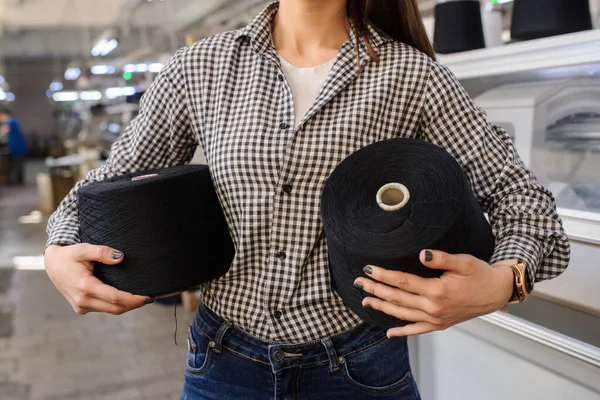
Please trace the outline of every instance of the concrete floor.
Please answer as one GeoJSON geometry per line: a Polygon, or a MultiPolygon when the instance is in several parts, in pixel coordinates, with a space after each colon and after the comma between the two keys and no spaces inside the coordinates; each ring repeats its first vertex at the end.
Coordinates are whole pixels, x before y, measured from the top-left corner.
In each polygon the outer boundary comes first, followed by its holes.
{"type": "Polygon", "coordinates": [[[15,269],[15,257],[33,257],[42,255],[45,241],[45,217],[40,223],[22,224],[18,218],[40,208],[36,188],[32,183],[33,172],[41,167],[39,163],[28,165],[28,185],[21,188],[0,187],[0,400],[127,399],[178,399],[182,388],[186,353],[186,331],[194,315],[178,305],[178,347],[174,343],[174,307],[154,304],[121,316],[97,314],[78,316],[54,287],[43,270],[27,270],[41,266],[39,258],[20,258],[21,269],[15,269]]]}

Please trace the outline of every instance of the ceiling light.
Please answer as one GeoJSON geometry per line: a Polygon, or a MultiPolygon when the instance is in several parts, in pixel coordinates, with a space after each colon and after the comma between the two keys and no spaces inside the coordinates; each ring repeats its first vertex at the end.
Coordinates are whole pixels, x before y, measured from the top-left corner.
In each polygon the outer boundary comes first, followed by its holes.
{"type": "Polygon", "coordinates": [[[83,91],[79,93],[79,98],[84,101],[98,101],[102,99],[102,93],[99,91],[83,91]]]}
{"type": "Polygon", "coordinates": [[[136,91],[135,87],[116,87],[112,88],[107,88],[105,92],[105,94],[108,99],[115,99],[119,97],[125,96],[129,96],[133,95],[137,92],[136,91]]]}
{"type": "Polygon", "coordinates": [[[81,73],[81,69],[77,67],[69,67],[66,71],[64,77],[67,80],[72,81],[76,80],[80,77],[81,73]]]}
{"type": "Polygon", "coordinates": [[[138,63],[140,64],[136,64],[135,68],[135,72],[141,72],[139,73],[147,72],[148,70],[148,64],[142,63],[138,63]]]}
{"type": "Polygon", "coordinates": [[[95,65],[91,67],[91,73],[95,75],[108,75],[113,74],[116,72],[116,68],[114,66],[108,65],[95,65]]]}
{"type": "Polygon", "coordinates": [[[1,74],[0,76],[0,84],[4,84],[5,83],[5,79],[1,74]]]}
{"type": "Polygon", "coordinates": [[[148,67],[148,71],[152,73],[159,73],[162,69],[165,66],[161,63],[150,63],[148,67]]]}
{"type": "Polygon", "coordinates": [[[9,102],[14,102],[16,100],[16,96],[11,92],[7,92],[9,93],[6,93],[6,101],[9,102]]]}
{"type": "Polygon", "coordinates": [[[118,47],[118,40],[114,39],[102,39],[95,45],[91,51],[92,56],[106,56],[111,52],[118,47]]]}
{"type": "Polygon", "coordinates": [[[77,92],[55,92],[52,97],[55,101],[60,102],[71,102],[75,101],[79,99],[79,96],[77,92]]]}
{"type": "Polygon", "coordinates": [[[63,89],[63,85],[62,82],[54,81],[56,82],[52,82],[49,87],[51,91],[56,92],[60,91],[63,89]]]}

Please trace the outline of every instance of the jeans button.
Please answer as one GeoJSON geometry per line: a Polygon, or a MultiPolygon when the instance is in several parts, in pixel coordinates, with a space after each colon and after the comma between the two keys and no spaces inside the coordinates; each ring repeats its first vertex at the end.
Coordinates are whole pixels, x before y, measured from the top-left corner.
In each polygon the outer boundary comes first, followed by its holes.
{"type": "Polygon", "coordinates": [[[285,353],[281,350],[276,350],[273,354],[272,359],[273,357],[273,361],[278,362],[282,361],[285,357],[285,353]]]}

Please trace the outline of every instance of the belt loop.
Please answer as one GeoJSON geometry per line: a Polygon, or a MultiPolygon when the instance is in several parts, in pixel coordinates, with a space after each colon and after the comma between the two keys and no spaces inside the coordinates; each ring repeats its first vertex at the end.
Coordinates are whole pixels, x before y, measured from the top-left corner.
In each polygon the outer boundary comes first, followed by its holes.
{"type": "Polygon", "coordinates": [[[222,341],[224,336],[227,331],[232,325],[228,322],[223,322],[223,323],[218,330],[215,337],[215,340],[209,343],[210,347],[217,353],[220,353],[222,349],[222,341]]]}
{"type": "Polygon", "coordinates": [[[330,362],[330,371],[335,371],[339,370],[339,360],[331,339],[329,337],[322,339],[321,340],[321,341],[325,348],[330,362]]]}

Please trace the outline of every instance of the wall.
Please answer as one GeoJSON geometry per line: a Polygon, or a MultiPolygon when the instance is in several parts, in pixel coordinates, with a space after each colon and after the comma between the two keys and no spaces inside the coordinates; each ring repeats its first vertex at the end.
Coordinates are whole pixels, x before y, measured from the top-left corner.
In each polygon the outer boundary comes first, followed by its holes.
{"type": "Polygon", "coordinates": [[[55,105],[47,98],[45,94],[53,80],[61,77],[66,68],[66,60],[54,60],[46,58],[23,58],[19,59],[11,58],[6,60],[6,73],[5,77],[17,99],[9,105],[21,123],[25,135],[35,134],[47,136],[55,132],[55,121],[52,115],[55,105]]]}

